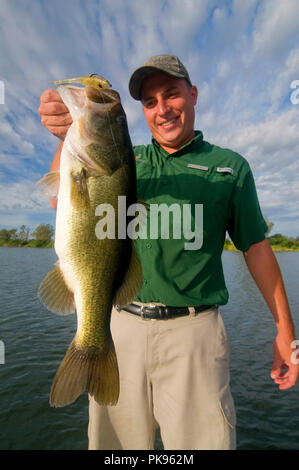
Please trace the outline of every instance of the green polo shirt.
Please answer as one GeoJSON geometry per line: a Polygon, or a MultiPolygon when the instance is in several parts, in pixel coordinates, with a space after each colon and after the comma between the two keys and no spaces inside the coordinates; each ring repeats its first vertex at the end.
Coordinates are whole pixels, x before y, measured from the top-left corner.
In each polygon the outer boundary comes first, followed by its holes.
{"type": "Polygon", "coordinates": [[[204,141],[202,131],[196,131],[196,137],[175,153],[169,154],[153,139],[151,145],[134,147],[137,171],[137,196],[150,204],[143,232],[135,242],[135,247],[143,268],[143,286],[135,300],[141,302],[161,302],[170,306],[193,306],[203,304],[227,304],[228,294],[224,279],[221,256],[227,230],[235,246],[242,251],[247,251],[251,245],[264,240],[267,227],[260,209],[253,177],[249,164],[242,156],[228,149],[224,149],[204,141]],[[169,234],[165,228],[165,222],[168,226],[169,234]],[[151,225],[155,225],[154,230],[150,231],[151,225]],[[189,226],[189,232],[183,229],[189,226]],[[168,215],[164,208],[169,208],[168,215]],[[156,217],[151,218],[151,211],[156,217]]]}

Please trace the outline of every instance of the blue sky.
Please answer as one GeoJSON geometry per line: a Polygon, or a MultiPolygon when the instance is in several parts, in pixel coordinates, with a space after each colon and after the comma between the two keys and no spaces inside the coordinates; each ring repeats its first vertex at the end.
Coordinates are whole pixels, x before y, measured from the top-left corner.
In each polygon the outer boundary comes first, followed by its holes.
{"type": "Polygon", "coordinates": [[[21,0],[0,0],[1,31],[0,76],[5,88],[5,103],[0,106],[0,227],[18,227],[24,224],[34,229],[39,223],[55,223],[55,212],[50,208],[47,198],[37,191],[35,184],[48,169],[59,141],[41,125],[38,113],[39,97],[44,89],[51,87],[51,80],[95,73],[105,76],[120,93],[127,116],[133,144],[148,143],[150,138],[139,103],[134,101],[128,93],[128,80],[133,70],[141,65],[152,55],[163,53],[176,53],[188,68],[192,80],[199,88],[199,97],[196,109],[196,128],[201,129],[206,140],[241,153],[249,162],[255,177],[257,189],[263,213],[274,224],[273,233],[279,232],[289,236],[299,236],[299,105],[291,103],[291,82],[299,79],[299,9],[297,0],[126,0],[21,0]]]}

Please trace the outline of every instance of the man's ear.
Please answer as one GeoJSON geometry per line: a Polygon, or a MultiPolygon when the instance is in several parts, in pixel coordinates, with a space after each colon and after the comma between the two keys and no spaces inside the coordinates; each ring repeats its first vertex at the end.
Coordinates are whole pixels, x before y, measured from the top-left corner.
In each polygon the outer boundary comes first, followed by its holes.
{"type": "Polygon", "coordinates": [[[194,85],[192,85],[191,91],[191,95],[193,99],[193,102],[194,106],[196,105],[197,101],[198,94],[198,90],[196,86],[194,85]]]}

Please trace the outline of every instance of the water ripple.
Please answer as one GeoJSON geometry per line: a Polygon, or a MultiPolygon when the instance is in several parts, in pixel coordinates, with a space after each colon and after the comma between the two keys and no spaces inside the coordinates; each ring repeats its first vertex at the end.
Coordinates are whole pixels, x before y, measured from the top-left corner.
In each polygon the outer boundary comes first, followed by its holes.
{"type": "MultiPolygon", "coordinates": [[[[0,297],[1,315],[0,338],[5,344],[5,364],[0,366],[0,424],[1,430],[0,449],[87,449],[88,400],[86,392],[73,404],[64,408],[54,409],[49,406],[49,394],[53,378],[76,329],[76,315],[57,316],[46,310],[37,299],[37,290],[41,281],[57,260],[53,249],[36,249],[0,248],[0,297]]],[[[242,256],[238,253],[224,252],[223,257],[225,276],[230,294],[229,304],[221,308],[231,347],[231,385],[237,411],[238,423],[237,428],[239,449],[298,449],[299,437],[299,414],[298,385],[290,391],[279,391],[269,378],[272,362],[272,342],[275,336],[274,322],[259,292],[247,270],[242,256]]],[[[298,306],[299,253],[278,253],[277,257],[283,273],[298,332],[298,306]]],[[[161,449],[161,442],[158,435],[157,444],[161,449]]]]}

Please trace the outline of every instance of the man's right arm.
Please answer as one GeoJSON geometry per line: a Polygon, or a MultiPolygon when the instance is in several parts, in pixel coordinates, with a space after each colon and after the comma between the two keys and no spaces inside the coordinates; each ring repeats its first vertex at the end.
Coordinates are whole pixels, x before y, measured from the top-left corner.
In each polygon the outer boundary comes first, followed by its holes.
{"type": "MultiPolygon", "coordinates": [[[[67,107],[63,102],[59,94],[56,90],[48,89],[43,92],[40,98],[40,106],[38,111],[41,116],[41,123],[54,135],[60,139],[60,142],[57,150],[54,156],[51,166],[51,171],[59,170],[60,164],[60,157],[64,139],[69,128],[72,123],[72,119],[67,107]]],[[[52,198],[51,197],[50,202],[52,208],[56,210],[57,204],[57,200],[52,198]]]]}

